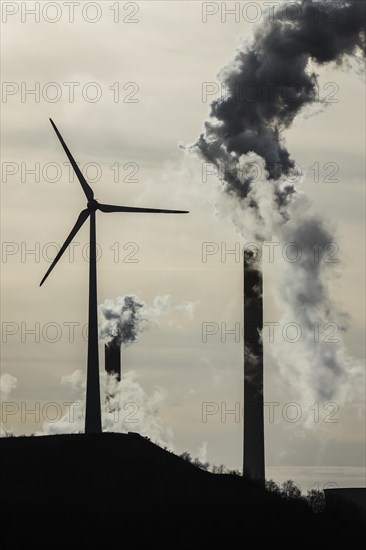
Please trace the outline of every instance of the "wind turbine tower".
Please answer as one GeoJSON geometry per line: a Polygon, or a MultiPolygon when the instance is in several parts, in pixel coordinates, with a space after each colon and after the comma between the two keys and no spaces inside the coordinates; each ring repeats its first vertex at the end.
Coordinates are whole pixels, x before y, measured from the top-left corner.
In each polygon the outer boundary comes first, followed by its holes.
{"type": "Polygon", "coordinates": [[[41,282],[41,287],[69,245],[87,219],[90,218],[90,246],[89,269],[89,297],[87,375],[86,406],[85,433],[102,433],[100,394],[99,369],[98,342],[97,284],[96,251],[96,214],[98,210],[105,213],[121,212],[126,213],[161,213],[176,214],[189,213],[186,211],[157,209],[109,205],[100,203],[95,200],[93,191],[87,182],[53,121],[49,119],[71,164],[81,185],[87,199],[87,208],[82,210],[74,226],[41,282]]]}

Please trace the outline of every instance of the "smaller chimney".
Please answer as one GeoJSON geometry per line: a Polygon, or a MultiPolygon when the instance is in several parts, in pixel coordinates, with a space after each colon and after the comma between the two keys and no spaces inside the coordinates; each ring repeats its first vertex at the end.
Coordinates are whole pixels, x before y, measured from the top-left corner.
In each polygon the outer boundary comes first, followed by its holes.
{"type": "Polygon", "coordinates": [[[108,343],[110,344],[105,344],[105,369],[108,374],[112,374],[117,375],[117,381],[121,381],[121,346],[117,344],[117,345],[112,342],[108,343]]]}

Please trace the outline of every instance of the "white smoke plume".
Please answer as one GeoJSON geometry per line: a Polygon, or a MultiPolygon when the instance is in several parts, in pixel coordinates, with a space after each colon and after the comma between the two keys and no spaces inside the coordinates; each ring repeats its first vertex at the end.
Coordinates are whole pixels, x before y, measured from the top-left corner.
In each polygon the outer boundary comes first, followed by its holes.
{"type": "Polygon", "coordinates": [[[299,198],[290,210],[292,218],[281,229],[277,235],[281,247],[290,242],[296,243],[296,253],[299,258],[296,262],[283,262],[275,265],[272,275],[279,293],[278,297],[284,315],[280,323],[282,327],[295,321],[299,328],[299,341],[294,343],[286,343],[283,338],[278,339],[271,348],[280,370],[285,377],[291,380],[293,384],[308,401],[314,399],[324,403],[336,399],[342,401],[352,398],[352,387],[362,384],[362,363],[349,356],[345,347],[343,336],[349,325],[348,315],[341,311],[330,295],[328,288],[329,281],[339,273],[339,256],[332,253],[338,249],[334,230],[332,238],[326,222],[318,215],[312,213],[310,204],[304,196],[299,198]]]}
{"type": "MultiPolygon", "coordinates": [[[[8,397],[13,391],[17,387],[18,379],[9,373],[5,373],[0,375],[0,396],[2,399],[8,397]]],[[[5,428],[3,422],[1,422],[0,429],[0,437],[4,437],[6,436],[13,435],[13,427],[9,427],[5,428]]]]}
{"type": "Polygon", "coordinates": [[[6,396],[8,396],[17,386],[17,378],[7,373],[5,373],[0,376],[0,391],[1,395],[6,396]]]}
{"type": "MultiPolygon", "coordinates": [[[[154,442],[173,449],[173,432],[160,415],[159,408],[166,398],[166,391],[157,385],[152,394],[149,396],[138,381],[136,372],[130,371],[123,374],[119,383],[115,376],[101,373],[101,387],[102,425],[103,431],[108,432],[126,433],[132,431],[148,437],[154,442]],[[106,395],[107,399],[102,398],[106,395]]],[[[63,377],[62,383],[69,384],[77,398],[63,417],[54,423],[44,422],[42,433],[37,435],[49,435],[65,433],[76,433],[83,432],[85,425],[84,411],[86,380],[79,369],[67,377],[63,377]]]]}
{"type": "Polygon", "coordinates": [[[61,377],[61,382],[62,384],[70,386],[73,390],[77,391],[81,387],[84,382],[83,372],[79,369],[78,369],[71,374],[66,376],[61,377]]]}
{"type": "Polygon", "coordinates": [[[208,461],[207,452],[208,448],[208,444],[205,440],[199,448],[198,453],[198,459],[200,462],[205,463],[208,461]]]}
{"type": "MultiPolygon", "coordinates": [[[[148,395],[137,380],[137,375],[132,371],[123,373],[120,382],[114,374],[101,373],[101,391],[102,421],[103,431],[118,432],[125,433],[129,431],[134,431],[148,437],[159,444],[173,449],[172,439],[173,435],[172,431],[159,414],[159,407],[166,398],[166,392],[162,387],[156,386],[152,395],[148,395]]],[[[102,320],[101,331],[101,338],[110,345],[119,346],[128,345],[137,342],[138,333],[158,324],[158,319],[162,316],[170,313],[175,310],[184,312],[190,319],[194,314],[195,303],[185,301],[174,305],[170,295],[159,295],[154,298],[152,306],[148,306],[137,296],[133,294],[119,297],[114,301],[109,299],[99,306],[99,312],[102,320]]],[[[62,377],[61,383],[70,387],[78,397],[70,407],[63,418],[54,423],[44,423],[42,434],[69,433],[76,433],[84,431],[85,421],[83,407],[85,402],[86,384],[85,376],[79,368],[69,375],[62,377]]]]}

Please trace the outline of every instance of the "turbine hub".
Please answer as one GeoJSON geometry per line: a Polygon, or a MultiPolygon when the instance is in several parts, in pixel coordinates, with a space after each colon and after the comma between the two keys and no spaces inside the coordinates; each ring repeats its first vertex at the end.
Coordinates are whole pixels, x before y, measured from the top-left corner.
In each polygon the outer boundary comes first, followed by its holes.
{"type": "Polygon", "coordinates": [[[87,204],[88,209],[92,211],[96,211],[98,208],[98,203],[95,199],[91,199],[87,204]]]}

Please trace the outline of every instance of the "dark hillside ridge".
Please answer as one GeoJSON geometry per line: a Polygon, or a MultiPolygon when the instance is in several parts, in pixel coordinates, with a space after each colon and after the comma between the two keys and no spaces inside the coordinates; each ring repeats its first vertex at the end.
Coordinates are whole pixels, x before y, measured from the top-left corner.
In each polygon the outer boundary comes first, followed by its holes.
{"type": "Polygon", "coordinates": [[[287,501],[238,476],[212,473],[204,471],[136,434],[101,433],[32,437],[10,437],[0,439],[0,447],[2,462],[1,489],[3,509],[2,548],[20,549],[39,548],[74,548],[79,544],[86,548],[125,548],[128,543],[132,548],[184,549],[196,550],[220,548],[227,550],[244,547],[246,538],[256,536],[257,540],[289,542],[295,546],[299,540],[311,542],[338,540],[344,536],[356,536],[360,525],[350,518],[342,522],[332,516],[315,514],[301,501],[287,501]]]}

